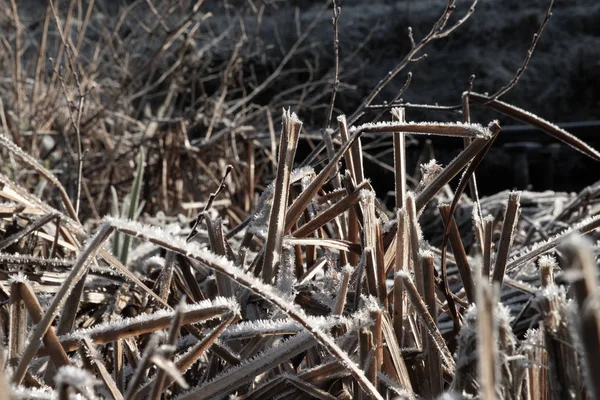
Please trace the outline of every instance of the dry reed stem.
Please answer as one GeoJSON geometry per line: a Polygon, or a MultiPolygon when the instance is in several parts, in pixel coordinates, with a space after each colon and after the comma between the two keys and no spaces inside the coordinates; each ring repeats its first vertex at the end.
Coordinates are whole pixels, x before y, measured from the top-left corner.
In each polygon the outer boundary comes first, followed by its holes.
{"type": "Polygon", "coordinates": [[[406,364],[401,351],[401,346],[397,339],[397,333],[394,328],[390,317],[388,313],[384,311],[382,314],[382,331],[384,340],[386,344],[385,350],[389,353],[394,369],[392,375],[392,370],[386,370],[386,373],[395,378],[400,386],[409,392],[412,391],[412,386],[406,364]]]}
{"type": "Polygon", "coordinates": [[[492,262],[493,246],[492,240],[493,238],[493,229],[494,217],[488,216],[483,219],[483,242],[482,255],[483,259],[482,268],[482,276],[485,281],[489,283],[492,262]]]}
{"type": "MultiPolygon", "coordinates": [[[[407,189],[406,184],[406,169],[405,134],[402,132],[394,132],[393,136],[394,156],[394,169],[395,183],[396,205],[396,209],[399,210],[403,207],[407,189]]],[[[393,122],[404,123],[405,121],[405,108],[394,108],[392,111],[393,122]]]]}
{"type": "Polygon", "coordinates": [[[424,326],[432,338],[440,354],[442,360],[446,366],[450,374],[453,375],[455,370],[455,363],[445,341],[441,335],[433,318],[427,309],[427,307],[421,298],[414,283],[406,272],[403,271],[398,274],[403,280],[408,296],[424,326]]]}
{"type": "MultiPolygon", "coordinates": [[[[185,303],[185,295],[180,302],[179,306],[175,310],[175,314],[171,322],[167,336],[166,344],[175,348],[176,343],[183,320],[183,306],[185,303]]],[[[150,399],[155,400],[160,400],[161,395],[165,381],[166,376],[166,372],[163,368],[159,368],[156,375],[150,399]]],[[[172,356],[172,351],[168,351],[166,356],[172,356]]]]}
{"type": "MultiPolygon", "coordinates": [[[[95,328],[93,327],[78,331],[78,329],[65,337],[60,338],[62,346],[66,351],[71,351],[78,348],[80,337],[89,337],[95,345],[108,343],[120,339],[134,337],[168,328],[171,324],[173,319],[176,318],[177,312],[170,313],[148,314],[144,319],[136,318],[122,320],[117,326],[111,327],[106,327],[102,326],[95,328]]],[[[231,311],[227,305],[219,305],[203,308],[186,309],[182,312],[182,324],[185,325],[193,324],[212,319],[226,312],[231,311]]],[[[45,354],[41,350],[37,356],[45,354]]]]}
{"type": "MultiPolygon", "coordinates": [[[[440,396],[443,390],[442,367],[439,354],[433,339],[431,336],[427,335],[423,338],[425,357],[425,368],[429,383],[429,392],[434,396],[440,396]]],[[[421,267],[423,271],[423,276],[424,290],[421,294],[425,304],[434,321],[437,322],[437,300],[435,290],[434,261],[433,255],[429,252],[421,252],[421,258],[422,262],[421,267]]]]}
{"type": "Polygon", "coordinates": [[[402,348],[404,333],[404,290],[402,280],[398,275],[399,272],[408,270],[408,262],[409,250],[407,241],[406,220],[406,208],[400,208],[397,212],[397,226],[396,247],[394,276],[393,299],[393,328],[397,342],[402,348]]]}
{"type": "Polygon", "coordinates": [[[579,336],[583,349],[583,355],[586,373],[584,374],[588,391],[592,398],[600,397],[600,381],[597,377],[597,371],[600,371],[600,336],[600,313],[596,296],[598,292],[597,269],[590,242],[580,237],[572,237],[568,243],[562,249],[568,258],[564,268],[580,274],[579,278],[573,282],[573,286],[578,308],[578,314],[581,318],[578,324],[579,336]]]}
{"type": "Polygon", "coordinates": [[[87,337],[80,340],[82,341],[79,353],[84,362],[90,365],[103,382],[105,387],[114,400],[123,400],[123,396],[119,388],[108,372],[104,364],[99,359],[99,355],[96,351],[92,342],[87,337]]]}
{"type": "Polygon", "coordinates": [[[600,218],[596,217],[584,221],[584,223],[575,225],[574,229],[568,229],[564,232],[539,245],[535,246],[522,254],[509,261],[506,266],[506,272],[508,273],[513,271],[524,264],[558,246],[564,242],[574,234],[580,234],[582,235],[590,232],[596,229],[600,228],[600,218]]]}
{"type": "Polygon", "coordinates": [[[25,304],[18,286],[18,282],[14,282],[11,286],[10,295],[10,313],[8,339],[8,363],[16,365],[19,357],[23,354],[26,345],[27,331],[27,314],[25,304]]]}
{"type": "Polygon", "coordinates": [[[262,268],[262,277],[265,282],[270,283],[276,275],[281,255],[284,235],[288,230],[286,216],[288,202],[290,181],[290,175],[292,168],[299,136],[302,124],[295,114],[284,111],[283,117],[279,151],[277,172],[274,185],[273,202],[270,213],[267,237],[262,268]]]}
{"type": "Polygon", "coordinates": [[[487,96],[473,92],[469,93],[469,99],[493,109],[528,125],[538,128],[549,135],[563,142],[578,151],[597,161],[600,161],[600,153],[570,133],[547,121],[539,117],[502,101],[492,99],[487,96]]]}
{"type": "Polygon", "coordinates": [[[56,294],[52,302],[45,312],[43,317],[30,337],[28,344],[24,351],[20,361],[12,379],[15,384],[21,384],[30,363],[36,353],[41,340],[51,325],[57,313],[67,299],[68,295],[87,270],[89,264],[95,256],[103,242],[107,239],[113,228],[106,224],[102,225],[97,233],[81,251],[77,258],[71,271],[65,281],[56,294]]]}
{"type": "Polygon", "coordinates": [[[360,201],[360,192],[364,189],[368,187],[368,181],[364,181],[355,187],[353,191],[345,196],[326,210],[320,213],[296,230],[292,232],[292,236],[298,238],[306,237],[315,231],[336,218],[360,201]]]}
{"type": "Polygon", "coordinates": [[[449,240],[462,283],[468,300],[471,304],[475,302],[475,291],[472,274],[460,234],[454,217],[450,215],[450,205],[446,204],[441,204],[439,208],[443,223],[450,220],[449,236],[449,240]]]}
{"type": "Polygon", "coordinates": [[[1,241],[0,242],[0,251],[17,242],[22,238],[34,231],[40,228],[57,217],[57,214],[47,214],[37,219],[18,232],[1,241]]]}
{"type": "Polygon", "coordinates": [[[504,219],[502,231],[492,277],[492,282],[498,282],[502,288],[502,284],[506,269],[506,264],[512,244],[517,226],[518,220],[520,200],[521,192],[510,192],[504,219]]]}
{"type": "Polygon", "coordinates": [[[498,349],[497,345],[498,335],[498,330],[495,312],[497,302],[494,295],[492,288],[486,280],[480,279],[477,286],[478,297],[477,306],[477,327],[478,331],[477,346],[479,357],[478,361],[480,393],[482,399],[489,400],[493,400],[497,398],[497,386],[500,382],[499,369],[498,349]]]}
{"type": "Polygon", "coordinates": [[[478,137],[449,164],[443,169],[441,173],[434,178],[418,195],[416,201],[416,207],[418,211],[422,210],[437,193],[451,180],[475,157],[488,145],[490,139],[478,137]]]}

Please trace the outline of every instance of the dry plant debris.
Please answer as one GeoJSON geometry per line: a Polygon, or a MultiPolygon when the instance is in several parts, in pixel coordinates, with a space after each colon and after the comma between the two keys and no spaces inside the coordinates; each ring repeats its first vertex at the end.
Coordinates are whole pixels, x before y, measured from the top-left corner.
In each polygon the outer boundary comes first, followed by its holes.
{"type": "MultiPolygon", "coordinates": [[[[382,88],[420,56],[426,45],[449,35],[467,21],[478,1],[463,16],[454,16],[455,2],[451,0],[428,34],[417,42],[410,31],[411,51],[352,115],[333,118],[340,71],[337,23],[344,13],[333,0],[335,67],[325,129],[313,135],[289,107],[280,116],[252,102],[273,83],[313,28],[305,30],[275,73],[257,84],[242,79],[250,38],[245,35],[231,46],[229,34],[213,36],[202,26],[211,15],[200,2],[134,2],[119,14],[114,32],[101,29],[107,15],[94,14],[94,2],[49,3],[35,46],[25,32],[17,1],[1,2],[4,52],[0,61],[11,74],[0,84],[0,202],[0,398],[218,399],[230,397],[242,399],[414,399],[425,398],[582,399],[599,397],[600,345],[597,269],[600,184],[575,194],[506,191],[481,199],[477,192],[477,167],[503,129],[495,120],[486,125],[472,123],[470,106],[478,103],[533,125],[592,158],[600,159],[596,150],[554,125],[497,99],[517,83],[551,14],[552,2],[521,69],[507,85],[490,97],[467,90],[462,97],[462,122],[407,122],[404,107],[393,107],[390,121],[363,122],[382,88]],[[389,211],[375,193],[364,168],[364,137],[393,137],[395,211],[389,211]],[[432,160],[423,164],[421,177],[408,176],[405,149],[413,134],[461,138],[465,148],[445,167],[432,160]],[[139,32],[122,33],[141,15],[136,30],[144,30],[160,44],[148,52],[139,32]],[[298,146],[304,140],[314,145],[309,156],[298,160],[298,146]],[[204,87],[212,73],[222,81],[217,90],[204,87]],[[38,50],[34,64],[23,65],[32,45],[38,50]],[[51,51],[57,51],[46,74],[43,66],[51,51]],[[137,7],[149,7],[150,15],[137,14],[137,7]],[[101,66],[112,58],[114,69],[101,66]],[[202,56],[213,60],[203,67],[202,56]]],[[[246,5],[238,23],[255,14],[258,25],[266,3],[246,5]]]]}

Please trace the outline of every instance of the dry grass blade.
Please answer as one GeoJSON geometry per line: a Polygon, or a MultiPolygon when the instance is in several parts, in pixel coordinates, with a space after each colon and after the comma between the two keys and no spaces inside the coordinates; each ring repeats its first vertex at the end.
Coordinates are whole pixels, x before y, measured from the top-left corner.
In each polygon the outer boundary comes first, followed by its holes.
{"type": "Polygon", "coordinates": [[[0,251],[11,245],[17,242],[22,238],[34,231],[40,228],[55,218],[56,218],[56,214],[48,214],[39,218],[31,223],[26,227],[13,235],[1,241],[0,242],[0,251]]]}
{"type": "Polygon", "coordinates": [[[232,263],[194,245],[169,235],[157,228],[149,228],[137,223],[129,221],[124,221],[108,218],[108,223],[121,232],[143,238],[164,248],[199,261],[206,266],[228,276],[238,283],[271,302],[304,327],[335,357],[347,367],[353,376],[370,396],[380,399],[381,397],[374,386],[367,381],[363,373],[342,349],[334,342],[332,338],[309,322],[303,310],[283,297],[271,286],[238,268],[232,263]]]}
{"type": "MultiPolygon", "coordinates": [[[[185,302],[185,296],[175,310],[175,315],[172,320],[169,329],[167,336],[166,345],[175,347],[177,338],[178,338],[180,327],[183,321],[183,309],[185,302]]],[[[160,400],[161,394],[162,393],[166,377],[166,372],[164,368],[159,368],[156,375],[155,380],[150,398],[154,400],[160,400]]],[[[172,356],[172,351],[165,351],[167,356],[172,356]]]]}
{"type": "Polygon", "coordinates": [[[0,135],[0,146],[5,148],[25,162],[30,167],[37,171],[42,176],[54,185],[59,191],[60,196],[63,203],[66,208],[69,215],[74,221],[79,221],[74,207],[66,191],[63,186],[54,175],[40,164],[40,163],[3,135],[0,135]]]}
{"type": "Polygon", "coordinates": [[[417,289],[408,274],[402,271],[398,274],[402,279],[410,300],[417,312],[419,317],[422,321],[424,326],[432,338],[440,354],[440,355],[450,374],[453,375],[455,368],[455,364],[451,354],[446,344],[437,327],[436,323],[427,309],[427,307],[421,298],[417,289]]]}
{"type": "MultiPolygon", "coordinates": [[[[346,163],[346,165],[355,183],[360,184],[364,179],[364,170],[361,147],[360,141],[359,139],[356,143],[352,144],[349,151],[344,156],[346,163]]],[[[343,144],[347,142],[351,139],[350,138],[345,114],[337,117],[338,127],[343,144]]]]}
{"type": "Polygon", "coordinates": [[[67,278],[55,296],[53,301],[47,309],[42,319],[37,325],[35,330],[31,336],[13,376],[12,381],[17,384],[21,383],[26,373],[30,363],[37,351],[40,342],[52,323],[60,308],[67,299],[69,293],[85,273],[90,263],[95,256],[103,242],[107,239],[113,228],[105,223],[91,241],[83,248],[76,260],[72,269],[67,278]]]}
{"type": "MultiPolygon", "coordinates": [[[[69,352],[78,348],[80,339],[84,337],[88,337],[96,344],[102,344],[111,342],[116,340],[150,333],[168,328],[177,315],[179,311],[160,311],[153,314],[146,314],[136,317],[115,321],[90,328],[75,331],[67,335],[60,338],[62,346],[69,352]]],[[[205,301],[194,304],[181,307],[181,316],[183,325],[193,324],[212,319],[220,316],[229,311],[238,312],[238,306],[236,302],[230,299],[218,298],[213,301],[205,301]]],[[[38,355],[42,355],[41,350],[38,355]]]]}
{"type": "Polygon", "coordinates": [[[514,237],[518,221],[521,192],[512,192],[509,196],[508,202],[505,214],[501,236],[493,272],[492,277],[492,282],[498,282],[502,287],[502,284],[506,268],[506,264],[514,237]]]}
{"type": "Polygon", "coordinates": [[[288,111],[284,111],[282,124],[282,129],[279,152],[277,173],[275,183],[273,197],[273,203],[270,212],[268,234],[265,248],[264,261],[262,267],[262,277],[265,282],[270,283],[276,275],[281,256],[284,234],[288,231],[286,223],[286,215],[289,193],[290,174],[292,169],[299,136],[302,124],[295,114],[288,111]]]}
{"type": "Polygon", "coordinates": [[[315,339],[309,332],[301,332],[274,348],[270,349],[248,361],[223,373],[208,383],[192,390],[184,395],[180,396],[180,400],[197,400],[217,398],[233,392],[241,385],[253,379],[258,375],[276,366],[280,363],[302,352],[307,350],[318,343],[315,339]]]}
{"type": "Polygon", "coordinates": [[[499,100],[495,100],[481,94],[471,92],[469,96],[470,99],[502,113],[510,117],[527,124],[538,128],[553,137],[565,143],[571,147],[597,161],[600,161],[600,153],[573,135],[553,124],[535,115],[499,100]]]}

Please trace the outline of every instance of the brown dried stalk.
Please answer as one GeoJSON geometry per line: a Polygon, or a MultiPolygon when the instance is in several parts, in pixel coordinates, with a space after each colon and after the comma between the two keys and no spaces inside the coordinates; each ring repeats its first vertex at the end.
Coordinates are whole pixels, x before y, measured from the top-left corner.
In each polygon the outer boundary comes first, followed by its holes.
{"type": "MultiPolygon", "coordinates": [[[[286,216],[289,193],[290,175],[292,168],[299,136],[302,124],[295,114],[284,111],[282,125],[282,131],[280,141],[277,174],[275,179],[273,197],[273,202],[270,213],[268,233],[264,255],[264,259],[262,267],[262,277],[265,282],[270,283],[276,274],[281,255],[284,235],[288,230],[286,216]]],[[[298,214],[294,220],[298,218],[298,214]]]]}
{"type": "Polygon", "coordinates": [[[439,205],[439,210],[444,224],[450,219],[450,226],[448,230],[449,234],[449,240],[462,283],[468,300],[471,304],[475,302],[475,290],[471,270],[459,231],[454,217],[450,215],[450,205],[446,204],[439,205]]]}
{"type": "Polygon", "coordinates": [[[498,282],[502,287],[502,284],[506,268],[506,263],[508,259],[510,248],[514,239],[515,231],[518,221],[520,200],[521,192],[511,192],[509,196],[508,202],[505,214],[501,236],[492,277],[492,282],[498,282]]]}

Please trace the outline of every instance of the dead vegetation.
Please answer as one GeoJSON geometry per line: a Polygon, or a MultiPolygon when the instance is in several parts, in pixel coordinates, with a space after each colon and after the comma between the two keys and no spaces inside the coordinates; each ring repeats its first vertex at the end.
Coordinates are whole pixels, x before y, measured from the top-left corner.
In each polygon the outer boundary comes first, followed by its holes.
{"type": "MultiPolygon", "coordinates": [[[[579,194],[510,192],[479,199],[476,170],[502,129],[495,120],[483,125],[471,122],[471,106],[479,104],[536,127],[597,161],[599,152],[549,122],[499,100],[522,76],[539,36],[534,39],[521,71],[493,96],[478,94],[467,88],[458,107],[464,120],[455,123],[408,122],[398,97],[385,104],[374,104],[381,90],[410,64],[418,60],[427,46],[459,29],[476,9],[476,0],[464,15],[455,16],[455,1],[450,1],[429,33],[418,41],[409,30],[411,50],[351,115],[333,118],[343,59],[322,80],[327,96],[308,84],[287,93],[303,92],[296,104],[326,104],[326,129],[308,129],[290,108],[273,114],[285,101],[260,108],[253,102],[268,88],[276,87],[313,28],[302,31],[275,73],[260,80],[247,64],[261,46],[253,42],[248,17],[259,25],[267,3],[243,5],[237,16],[239,25],[218,36],[203,26],[211,16],[202,3],[135,1],[113,18],[92,1],[50,2],[38,27],[25,26],[16,0],[2,3],[2,55],[0,164],[0,329],[2,339],[0,397],[16,398],[215,399],[231,395],[245,399],[477,398],[530,399],[597,398],[600,345],[597,270],[600,185],[584,188],[579,194]],[[364,138],[392,137],[395,180],[395,211],[389,211],[374,192],[364,168],[364,138]],[[427,161],[417,178],[407,175],[406,138],[421,135],[453,137],[464,142],[464,150],[445,167],[427,161]],[[300,160],[295,156],[301,143],[309,143],[312,152],[300,160]],[[423,229],[435,238],[426,242],[423,229]],[[245,33],[232,42],[238,28],[245,33]]],[[[333,1],[333,52],[338,60],[338,20],[344,15],[333,1]]],[[[537,36],[550,19],[551,3],[537,36]]],[[[321,15],[332,11],[326,1],[321,15]]]]}

